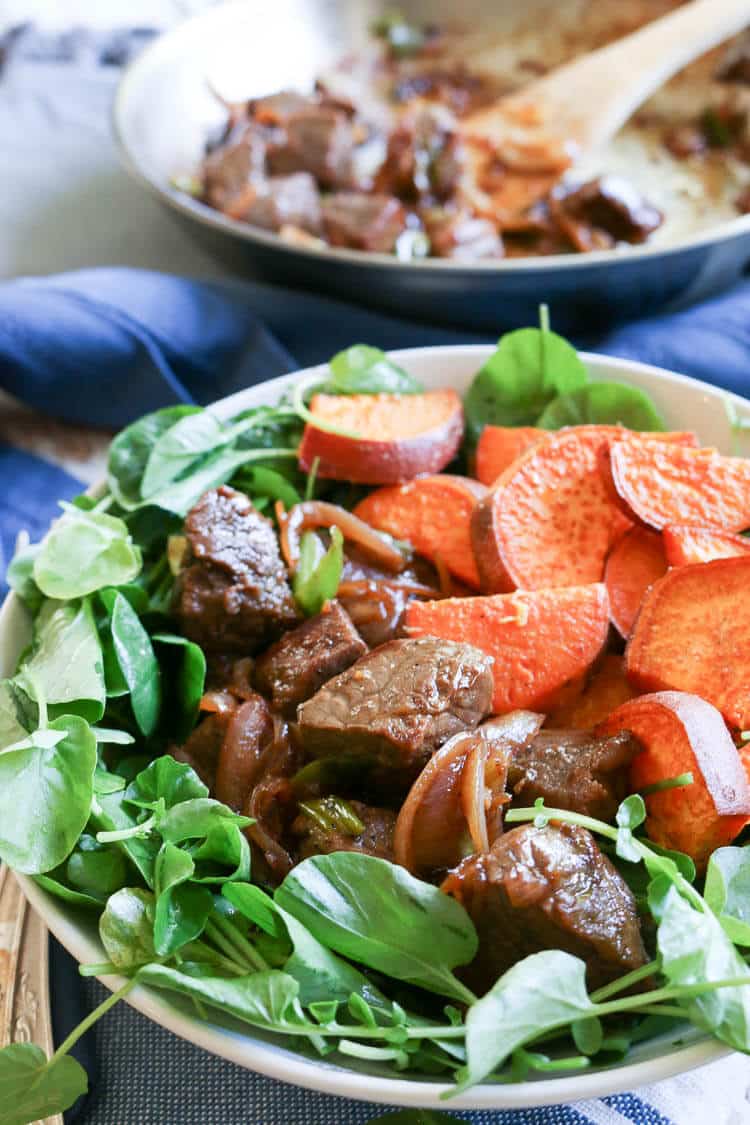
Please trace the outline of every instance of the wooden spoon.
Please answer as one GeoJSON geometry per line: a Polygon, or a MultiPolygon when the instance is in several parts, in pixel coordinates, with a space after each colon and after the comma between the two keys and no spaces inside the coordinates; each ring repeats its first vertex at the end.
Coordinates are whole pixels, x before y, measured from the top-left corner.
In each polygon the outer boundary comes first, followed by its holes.
{"type": "Polygon", "coordinates": [[[750,23],[750,0],[694,0],[616,41],[565,64],[513,94],[463,119],[460,132],[469,143],[473,181],[479,181],[494,161],[501,165],[497,188],[484,193],[483,208],[501,219],[517,215],[546,193],[559,176],[586,151],[596,149],[612,137],[640,104],[678,70],[750,23]]]}

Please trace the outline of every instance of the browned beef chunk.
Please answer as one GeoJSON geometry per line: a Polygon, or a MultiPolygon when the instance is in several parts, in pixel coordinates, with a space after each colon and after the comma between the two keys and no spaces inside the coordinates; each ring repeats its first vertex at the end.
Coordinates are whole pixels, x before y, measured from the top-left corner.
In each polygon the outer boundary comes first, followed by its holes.
{"type": "Polygon", "coordinates": [[[314,697],[303,704],[298,711],[299,733],[305,751],[316,756],[345,753],[354,754],[409,772],[420,768],[438,746],[457,731],[473,728],[490,710],[492,695],[492,659],[472,646],[428,637],[391,641],[360,658],[354,665],[322,687],[314,697]]]}
{"type": "Polygon", "coordinates": [[[297,614],[272,523],[255,510],[246,496],[225,485],[205,494],[188,514],[184,530],[190,544],[192,560],[180,576],[177,610],[186,636],[209,651],[233,650],[249,653],[259,650],[297,622],[297,614]]]}
{"type": "Polygon", "coordinates": [[[234,209],[232,215],[262,228],[278,231],[284,226],[291,225],[315,234],[319,231],[321,222],[320,197],[314,178],[305,171],[294,174],[272,177],[256,184],[254,190],[246,196],[241,215],[234,209]]]}
{"type": "Polygon", "coordinates": [[[424,214],[424,222],[430,241],[431,251],[435,256],[460,260],[474,260],[484,258],[498,258],[503,256],[503,242],[494,223],[487,219],[473,216],[464,211],[433,211],[424,214]]]}
{"type": "Polygon", "coordinates": [[[287,714],[294,715],[297,705],[311,697],[326,681],[345,670],[367,651],[366,645],[355,629],[347,613],[337,602],[329,602],[322,612],[285,634],[257,660],[255,672],[256,683],[260,690],[269,696],[274,707],[287,714]]]}
{"type": "Polygon", "coordinates": [[[397,239],[406,227],[406,212],[399,200],[391,196],[376,194],[370,195],[354,192],[336,192],[323,199],[321,206],[324,232],[331,245],[375,252],[389,253],[393,251],[397,239]]]}
{"type": "Polygon", "coordinates": [[[542,731],[525,744],[514,748],[509,767],[508,784],[515,805],[531,805],[541,796],[549,807],[566,809],[605,820],[612,819],[620,802],[627,794],[627,768],[632,759],[641,748],[636,738],[625,730],[609,738],[599,738],[586,731],[557,731],[542,731]]]}
{"type": "Polygon", "coordinates": [[[266,144],[263,134],[259,129],[250,127],[244,129],[236,140],[218,148],[205,159],[203,166],[203,193],[205,201],[214,208],[240,218],[255,194],[256,186],[263,179],[266,144]]]}
{"type": "Polygon", "coordinates": [[[293,116],[317,105],[317,99],[292,91],[281,91],[274,94],[251,100],[248,105],[248,111],[254,119],[266,125],[284,127],[293,116]]]}
{"type": "Polygon", "coordinates": [[[552,194],[551,205],[553,214],[559,223],[569,220],[565,230],[577,250],[584,251],[605,247],[617,242],[642,243],[663,222],[663,214],[641,196],[627,181],[613,175],[607,175],[592,180],[573,189],[562,188],[552,194]]]}
{"type": "Polygon", "coordinates": [[[487,854],[468,857],[446,879],[442,888],[462,903],[473,920],[479,936],[479,952],[465,973],[468,984],[482,994],[511,966],[528,955],[547,949],[561,949],[586,961],[588,987],[594,989],[646,962],[634,899],[624,880],[596,845],[590,833],[580,827],[567,825],[537,828],[530,824],[512,830],[498,839],[487,854]]]}
{"type": "Polygon", "coordinates": [[[386,157],[375,179],[375,190],[383,194],[396,196],[408,203],[415,204],[424,201],[445,201],[451,197],[457,186],[461,170],[460,150],[453,119],[436,108],[421,109],[407,117],[389,136],[386,157]]]}
{"type": "Polygon", "coordinates": [[[500,84],[492,81],[488,77],[470,73],[463,64],[459,63],[451,67],[409,68],[405,67],[394,83],[392,94],[394,101],[403,103],[418,99],[428,99],[438,101],[459,116],[474,110],[487,103],[500,93],[500,84]]]}
{"type": "Polygon", "coordinates": [[[358,548],[347,545],[338,599],[352,620],[357,630],[369,647],[374,648],[400,636],[407,603],[415,596],[414,590],[424,590],[423,596],[439,597],[439,582],[434,568],[424,560],[417,558],[404,570],[397,575],[385,572],[372,564],[358,548]]]}
{"type": "MultiPolygon", "coordinates": [[[[331,816],[327,815],[327,798],[309,804],[309,811],[300,811],[291,827],[292,834],[298,838],[297,852],[300,860],[316,854],[328,854],[339,851],[356,851],[393,861],[393,839],[396,817],[395,813],[388,809],[373,807],[355,800],[345,803],[360,823],[361,831],[354,828],[348,831],[333,827],[331,821],[336,819],[335,810],[331,816]]],[[[334,799],[337,806],[342,802],[334,799]]]]}
{"type": "Polygon", "coordinates": [[[269,147],[268,166],[271,174],[282,175],[302,171],[311,173],[322,186],[332,188],[347,188],[353,185],[352,159],[356,141],[355,127],[348,114],[337,108],[312,102],[285,116],[283,137],[269,147]]]}
{"type": "Polygon", "coordinates": [[[251,790],[263,772],[267,757],[274,740],[274,724],[268,704],[260,695],[254,695],[239,706],[231,715],[226,727],[217,763],[215,790],[217,799],[237,811],[241,811],[251,790]]]}

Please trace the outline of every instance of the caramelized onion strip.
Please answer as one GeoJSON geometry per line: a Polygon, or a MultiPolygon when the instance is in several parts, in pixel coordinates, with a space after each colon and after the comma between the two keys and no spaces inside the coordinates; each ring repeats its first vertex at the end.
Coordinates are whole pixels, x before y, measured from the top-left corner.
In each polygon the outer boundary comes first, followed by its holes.
{"type": "Polygon", "coordinates": [[[387,571],[397,574],[404,569],[408,560],[369,525],[342,507],[323,501],[314,500],[302,502],[291,508],[280,528],[281,549],[288,567],[293,573],[299,561],[301,537],[306,530],[337,526],[346,539],[356,543],[380,566],[387,571]]]}

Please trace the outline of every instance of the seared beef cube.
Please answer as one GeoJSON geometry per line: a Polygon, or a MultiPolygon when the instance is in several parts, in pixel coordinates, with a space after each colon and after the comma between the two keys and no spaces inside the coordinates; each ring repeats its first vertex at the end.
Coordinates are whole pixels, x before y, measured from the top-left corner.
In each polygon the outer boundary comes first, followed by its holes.
{"type": "Polygon", "coordinates": [[[572,190],[563,188],[553,194],[553,201],[562,213],[575,223],[592,229],[587,234],[584,230],[580,231],[581,244],[576,249],[586,250],[597,247],[596,235],[602,232],[615,242],[642,243],[663,222],[663,214],[652,205],[627,181],[613,175],[606,175],[587,182],[572,190]],[[588,245],[592,238],[594,245],[588,245]]]}
{"type": "Polygon", "coordinates": [[[434,211],[425,213],[423,218],[430,241],[431,251],[435,256],[460,260],[475,260],[485,258],[499,258],[503,256],[503,243],[495,224],[488,219],[473,216],[464,212],[434,211]]]}
{"type": "Polygon", "coordinates": [[[291,826],[291,833],[299,839],[297,850],[300,861],[315,854],[328,854],[340,851],[356,851],[393,861],[393,839],[397,814],[388,809],[373,807],[356,800],[344,802],[337,798],[324,798],[316,801],[307,802],[291,826]]]}
{"type": "Polygon", "coordinates": [[[271,173],[281,175],[302,171],[311,173],[322,186],[346,188],[353,185],[352,161],[356,140],[355,127],[347,114],[334,108],[313,103],[288,116],[285,121],[283,138],[269,148],[268,166],[271,173]]]}
{"type": "Polygon", "coordinates": [[[241,214],[234,210],[232,215],[262,228],[276,231],[290,225],[316,234],[320,229],[321,222],[319,193],[314,179],[309,173],[301,172],[293,175],[272,177],[256,185],[252,193],[247,195],[241,214]]]}
{"type": "Polygon", "coordinates": [[[299,735],[305,750],[314,756],[357,754],[367,759],[407,771],[417,771],[446,739],[461,730],[474,728],[490,709],[493,689],[492,658],[470,645],[428,637],[391,641],[360,658],[353,666],[324,685],[315,696],[298,708],[299,735]]]}
{"type": "Polygon", "coordinates": [[[230,650],[251,653],[261,649],[297,622],[297,614],[272,522],[256,511],[246,496],[225,485],[206,493],[187,515],[185,527],[193,561],[180,573],[177,610],[185,635],[208,651],[230,650]]]}
{"type": "Polygon", "coordinates": [[[464,974],[468,984],[481,995],[511,966],[528,955],[548,949],[560,949],[586,961],[588,987],[593,990],[645,963],[646,959],[634,899],[624,879],[598,848],[590,832],[577,826],[563,825],[538,828],[528,823],[501,836],[487,853],[466,858],[447,878],[441,888],[463,904],[478,930],[479,952],[464,974]]]}
{"type": "Polygon", "coordinates": [[[406,212],[402,204],[396,198],[386,195],[369,195],[353,192],[338,192],[324,198],[321,205],[324,233],[331,245],[382,253],[389,253],[393,251],[398,237],[406,227],[406,212]]]}
{"type": "Polygon", "coordinates": [[[509,765],[508,786],[516,806],[530,806],[541,796],[547,806],[573,811],[607,821],[612,819],[620,802],[627,794],[627,767],[641,748],[636,738],[626,730],[608,738],[597,737],[586,731],[542,731],[524,745],[515,748],[509,765]]]}
{"type": "Polygon", "coordinates": [[[332,601],[318,614],[284,635],[256,661],[255,676],[256,684],[271,700],[273,707],[288,714],[294,714],[297,705],[310,698],[327,681],[345,670],[367,651],[367,647],[355,629],[347,613],[336,601],[332,601]]]}
{"type": "Polygon", "coordinates": [[[405,118],[389,136],[386,157],[375,179],[376,190],[399,198],[411,204],[432,200],[444,201],[452,196],[457,186],[461,171],[458,139],[455,131],[453,118],[439,107],[422,108],[405,118]]]}
{"type": "Polygon", "coordinates": [[[259,129],[248,128],[236,143],[219,147],[206,158],[203,164],[203,197],[209,205],[234,217],[241,217],[244,210],[253,197],[257,185],[263,179],[266,148],[265,140],[259,129]]]}

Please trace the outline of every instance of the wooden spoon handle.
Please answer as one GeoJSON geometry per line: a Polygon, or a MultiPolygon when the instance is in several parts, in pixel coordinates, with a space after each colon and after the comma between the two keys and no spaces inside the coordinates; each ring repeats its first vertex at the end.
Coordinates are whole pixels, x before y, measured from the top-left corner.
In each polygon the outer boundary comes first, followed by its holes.
{"type": "Polygon", "coordinates": [[[464,125],[468,132],[489,135],[495,114],[497,130],[506,127],[509,116],[518,120],[531,116],[540,127],[584,150],[598,147],[616,133],[637,107],[668,79],[688,63],[739,31],[750,22],[750,0],[693,0],[665,16],[612,43],[568,63],[493,106],[465,120],[464,125]]]}
{"type": "MultiPolygon", "coordinates": [[[[5,864],[0,863],[0,1047],[19,1042],[34,1042],[49,1055],[54,1049],[52,1032],[48,972],[48,932],[42,921],[30,907],[13,875],[5,864]]],[[[55,1115],[46,1119],[44,1125],[63,1125],[63,1115],[55,1115]]]]}

